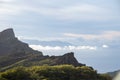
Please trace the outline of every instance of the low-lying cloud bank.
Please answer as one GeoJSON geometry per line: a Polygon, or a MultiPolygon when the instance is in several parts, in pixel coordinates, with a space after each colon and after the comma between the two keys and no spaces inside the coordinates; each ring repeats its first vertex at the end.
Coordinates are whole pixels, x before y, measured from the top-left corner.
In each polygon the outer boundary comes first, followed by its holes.
{"type": "MultiPolygon", "coordinates": [[[[97,50],[98,47],[96,46],[66,46],[60,47],[62,46],[58,46],[52,47],[54,46],[49,46],[35,45],[29,45],[30,47],[36,50],[40,50],[38,51],[45,50],[52,50],[56,51],[57,50],[97,50]]],[[[103,45],[102,48],[108,48],[108,46],[107,45],[103,45]]]]}
{"type": "Polygon", "coordinates": [[[58,46],[52,47],[54,46],[48,46],[34,45],[29,45],[30,47],[36,50],[96,50],[98,48],[95,46],[63,46],[65,47],[58,46]]]}

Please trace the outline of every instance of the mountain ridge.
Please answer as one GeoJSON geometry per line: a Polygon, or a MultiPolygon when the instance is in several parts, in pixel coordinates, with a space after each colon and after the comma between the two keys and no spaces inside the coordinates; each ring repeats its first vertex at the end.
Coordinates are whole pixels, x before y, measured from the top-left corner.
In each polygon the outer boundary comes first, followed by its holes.
{"type": "Polygon", "coordinates": [[[21,66],[19,65],[25,66],[40,65],[46,65],[44,64],[50,65],[54,65],[69,64],[76,66],[83,66],[84,64],[79,63],[74,56],[74,53],[72,52],[64,54],[66,55],[58,56],[44,56],[42,52],[34,50],[33,49],[29,47],[27,43],[22,42],[16,37],[15,36],[14,32],[12,28],[10,28],[5,30],[1,32],[0,33],[0,66],[1,70],[8,69],[15,66],[21,66]]]}

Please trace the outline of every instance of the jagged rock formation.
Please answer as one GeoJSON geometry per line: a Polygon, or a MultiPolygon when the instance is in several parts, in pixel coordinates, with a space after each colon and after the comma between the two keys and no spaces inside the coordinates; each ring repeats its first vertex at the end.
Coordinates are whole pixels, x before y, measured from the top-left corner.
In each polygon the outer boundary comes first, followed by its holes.
{"type": "Polygon", "coordinates": [[[67,64],[71,64],[75,66],[83,66],[83,64],[79,63],[78,62],[74,56],[74,53],[73,52],[69,53],[64,54],[66,55],[60,56],[45,56],[41,53],[43,52],[36,51],[32,49],[28,46],[29,45],[18,40],[15,36],[13,29],[10,28],[10,29],[5,30],[1,32],[0,33],[0,68],[1,68],[0,70],[2,70],[10,68],[16,66],[26,66],[41,65],[47,64],[48,65],[54,65],[67,64]]]}

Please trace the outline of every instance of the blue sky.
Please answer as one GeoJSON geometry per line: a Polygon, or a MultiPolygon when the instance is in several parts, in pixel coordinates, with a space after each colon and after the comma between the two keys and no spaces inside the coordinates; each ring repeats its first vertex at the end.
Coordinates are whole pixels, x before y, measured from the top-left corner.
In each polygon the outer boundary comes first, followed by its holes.
{"type": "Polygon", "coordinates": [[[35,48],[39,49],[37,48],[47,49],[48,51],[42,51],[46,53],[46,54],[50,54],[48,49],[55,49],[62,50],[56,54],[56,51],[50,53],[53,53],[57,55],[68,51],[72,51],[76,52],[76,56],[78,60],[84,62],[89,65],[93,66],[101,72],[110,71],[117,69],[119,69],[120,65],[119,66],[117,62],[120,55],[120,49],[119,51],[120,46],[119,42],[120,42],[120,2],[119,0],[0,0],[0,31],[10,27],[14,29],[15,32],[17,37],[22,40],[25,39],[29,39],[45,41],[57,40],[62,41],[66,41],[76,45],[77,43],[77,46],[72,46],[72,50],[70,46],[64,47],[62,48],[57,45],[55,45],[59,47],[51,47],[35,46],[33,43],[34,47],[35,48]],[[110,66],[107,66],[106,61],[106,63],[98,60],[101,59],[108,61],[105,59],[111,60],[110,66]],[[106,67],[104,68],[99,68],[102,67],[102,62],[103,62],[106,67]],[[79,50],[84,49],[83,51],[79,51],[78,48],[81,49],[79,50]],[[98,66],[97,64],[98,62],[101,66],[98,66]],[[83,56],[80,59],[79,56],[83,56]],[[80,48],[83,47],[85,48],[80,48]],[[92,50],[90,49],[93,48],[92,50]]]}

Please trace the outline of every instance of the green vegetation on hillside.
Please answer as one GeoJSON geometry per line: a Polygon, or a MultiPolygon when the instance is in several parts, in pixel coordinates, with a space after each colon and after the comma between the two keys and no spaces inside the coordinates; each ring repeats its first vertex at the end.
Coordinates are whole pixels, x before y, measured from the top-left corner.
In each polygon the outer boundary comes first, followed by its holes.
{"type": "Polygon", "coordinates": [[[71,65],[65,65],[53,66],[43,65],[45,66],[40,66],[24,67],[16,67],[0,73],[0,80],[111,80],[111,79],[108,75],[104,74],[98,74],[97,71],[90,67],[85,66],[79,67],[75,67],[71,65]]]}

